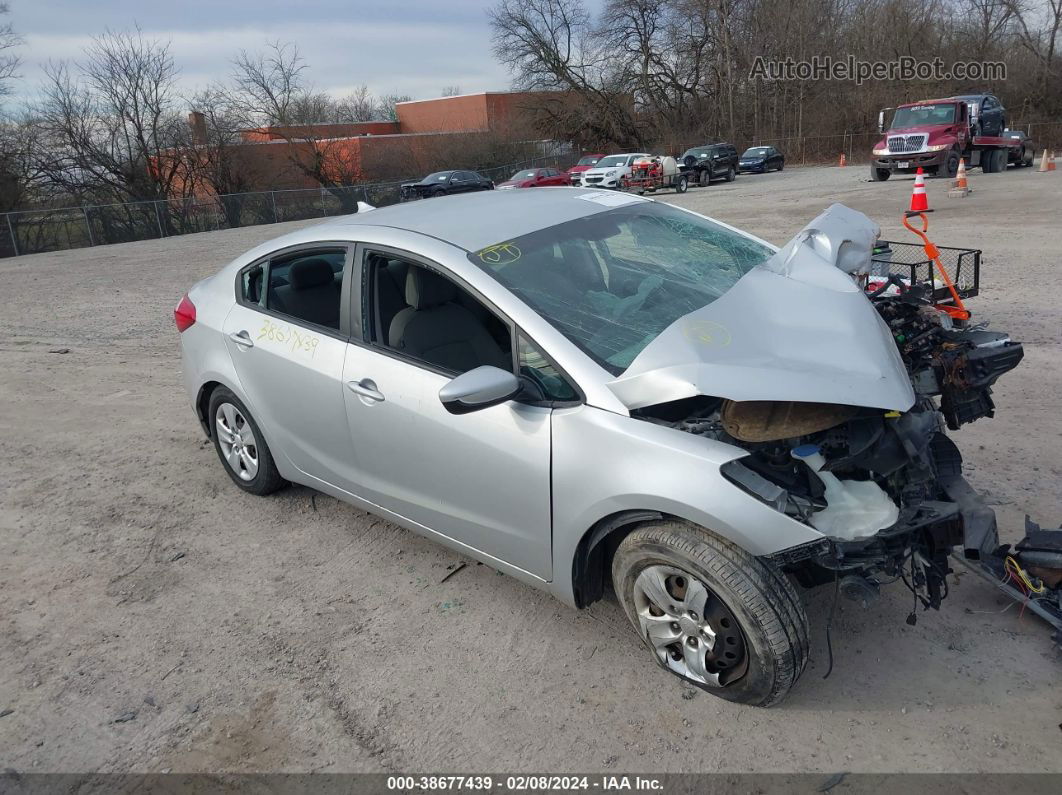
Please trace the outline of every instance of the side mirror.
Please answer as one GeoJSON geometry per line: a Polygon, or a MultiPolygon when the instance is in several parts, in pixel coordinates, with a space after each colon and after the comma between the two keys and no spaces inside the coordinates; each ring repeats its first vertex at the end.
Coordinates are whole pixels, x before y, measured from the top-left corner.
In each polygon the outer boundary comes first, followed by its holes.
{"type": "Polygon", "coordinates": [[[523,389],[520,380],[512,373],[493,366],[484,365],[459,375],[443,386],[439,393],[439,398],[445,408],[452,414],[464,414],[497,405],[514,398],[523,389]]]}
{"type": "Polygon", "coordinates": [[[878,132],[883,133],[885,128],[884,121],[884,110],[879,111],[878,118],[878,132]]]}

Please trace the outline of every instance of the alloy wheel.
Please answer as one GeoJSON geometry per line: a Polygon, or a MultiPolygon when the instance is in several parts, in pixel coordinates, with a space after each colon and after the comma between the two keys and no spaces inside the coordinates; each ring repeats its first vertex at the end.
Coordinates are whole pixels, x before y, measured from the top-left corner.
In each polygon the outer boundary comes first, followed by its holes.
{"type": "Polygon", "coordinates": [[[650,565],[640,572],[633,585],[633,598],[642,634],[661,663],[673,672],[699,683],[720,687],[740,679],[747,669],[748,661],[743,634],[735,617],[725,604],[698,579],[687,572],[668,565],[650,565]]]}
{"type": "Polygon", "coordinates": [[[226,464],[241,480],[250,481],[257,475],[259,468],[258,445],[251,426],[238,407],[231,403],[225,402],[218,405],[215,418],[219,445],[226,464]]]}

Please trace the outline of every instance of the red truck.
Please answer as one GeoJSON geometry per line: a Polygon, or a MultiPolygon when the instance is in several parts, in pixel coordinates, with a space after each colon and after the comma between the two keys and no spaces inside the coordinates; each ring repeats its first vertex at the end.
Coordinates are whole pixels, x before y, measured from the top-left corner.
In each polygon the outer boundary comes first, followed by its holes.
{"type": "Polygon", "coordinates": [[[1021,141],[1007,135],[1005,110],[999,100],[989,93],[920,101],[882,110],[879,114],[879,131],[885,135],[873,148],[871,164],[871,180],[885,181],[894,173],[914,173],[920,166],[927,174],[952,177],[956,174],[961,158],[965,158],[967,167],[980,166],[985,173],[1004,172],[1009,161],[1026,165],[1021,141]],[[886,129],[885,120],[890,113],[892,119],[886,129]]]}

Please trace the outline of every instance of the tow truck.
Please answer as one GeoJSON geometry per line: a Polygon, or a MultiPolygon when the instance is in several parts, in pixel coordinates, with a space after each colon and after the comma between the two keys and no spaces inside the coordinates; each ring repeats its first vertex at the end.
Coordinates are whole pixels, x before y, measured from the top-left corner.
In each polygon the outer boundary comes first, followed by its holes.
{"type": "Polygon", "coordinates": [[[982,130],[980,104],[967,97],[953,97],[943,99],[925,100],[879,111],[878,130],[885,136],[873,146],[871,165],[871,181],[885,181],[894,173],[915,173],[919,167],[928,175],[955,177],[961,159],[965,159],[967,167],[980,167],[984,173],[997,173],[1005,170],[1013,152],[1021,149],[1021,141],[1002,133],[998,136],[977,134],[982,130]],[[891,121],[886,128],[886,117],[891,121]]]}

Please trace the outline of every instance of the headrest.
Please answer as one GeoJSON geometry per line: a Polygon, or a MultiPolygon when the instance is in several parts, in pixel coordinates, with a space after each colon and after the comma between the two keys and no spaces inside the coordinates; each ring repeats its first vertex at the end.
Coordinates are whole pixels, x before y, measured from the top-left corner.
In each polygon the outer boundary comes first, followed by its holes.
{"type": "Polygon", "coordinates": [[[407,304],[415,309],[424,309],[443,304],[455,299],[458,294],[456,285],[433,272],[421,267],[410,267],[406,276],[405,295],[407,304]]]}
{"type": "Polygon", "coordinates": [[[334,273],[331,265],[325,259],[314,258],[300,261],[291,266],[289,273],[289,282],[293,290],[299,291],[331,283],[334,281],[334,273]]]}

